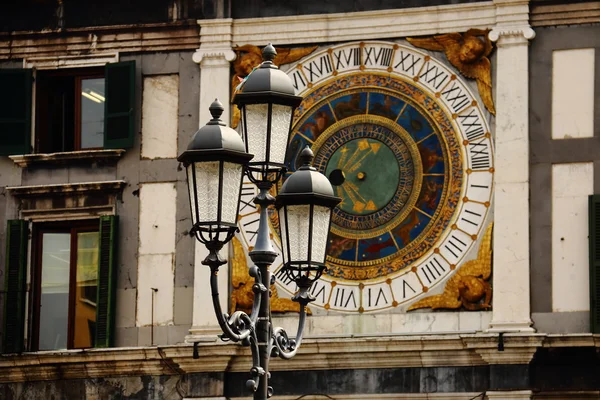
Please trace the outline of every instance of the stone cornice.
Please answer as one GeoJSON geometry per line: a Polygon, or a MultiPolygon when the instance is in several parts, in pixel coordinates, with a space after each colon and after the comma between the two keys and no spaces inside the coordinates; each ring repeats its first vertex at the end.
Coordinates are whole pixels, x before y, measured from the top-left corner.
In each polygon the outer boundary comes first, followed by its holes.
{"type": "Polygon", "coordinates": [[[530,18],[532,26],[549,26],[600,23],[600,1],[594,1],[592,2],[568,4],[566,1],[565,4],[541,5],[535,5],[535,3],[531,5],[531,14],[530,18]]]}
{"type": "Polygon", "coordinates": [[[0,32],[0,59],[20,59],[34,57],[52,57],[70,55],[92,55],[96,53],[119,52],[146,52],[192,50],[198,48],[200,40],[198,33],[198,26],[193,20],[167,23],[120,25],[37,31],[9,32],[0,32]]]}
{"type": "MultiPolygon", "coordinates": [[[[498,351],[499,335],[489,334],[460,335],[345,337],[336,337],[306,340],[296,357],[291,360],[272,359],[271,370],[314,370],[360,368],[386,368],[487,365],[492,364],[528,364],[539,347],[567,346],[600,347],[600,335],[574,335],[506,334],[503,339],[504,350],[498,351]]],[[[167,375],[204,372],[246,372],[250,367],[250,349],[238,345],[206,342],[199,344],[199,359],[192,359],[192,345],[179,345],[175,346],[79,350],[30,353],[0,356],[0,383],[38,380],[71,379],[136,375],[167,375]]]]}
{"type": "Polygon", "coordinates": [[[236,45],[251,43],[257,45],[263,45],[269,42],[277,44],[326,43],[342,41],[397,38],[411,36],[428,35],[451,32],[461,32],[473,28],[493,27],[496,22],[496,7],[492,1],[465,4],[423,7],[347,13],[324,14],[269,18],[237,19],[233,21],[232,43],[236,45]]]}

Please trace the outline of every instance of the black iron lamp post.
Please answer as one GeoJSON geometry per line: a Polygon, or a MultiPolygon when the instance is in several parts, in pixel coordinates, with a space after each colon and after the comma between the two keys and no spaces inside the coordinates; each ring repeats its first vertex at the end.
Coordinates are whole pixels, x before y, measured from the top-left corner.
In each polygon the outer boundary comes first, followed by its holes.
{"type": "Polygon", "coordinates": [[[178,159],[186,167],[193,225],[190,232],[210,251],[203,263],[211,269],[210,282],[214,309],[223,334],[221,338],[250,346],[252,354],[251,378],[245,383],[254,394],[254,399],[266,400],[274,392],[269,385],[269,360],[272,355],[287,359],[295,355],[300,345],[306,317],[306,305],[315,299],[308,293],[312,283],[320,277],[325,267],[325,252],[332,210],[342,200],[334,196],[332,187],[326,177],[311,167],[313,155],[308,147],[301,152],[303,166],[285,181],[276,199],[268,192],[285,173],[285,156],[294,109],[302,99],[295,94],[290,78],[271,63],[276,54],[274,48],[270,45],[263,50],[263,63],[249,75],[234,98],[242,113],[243,142],[238,133],[219,120],[224,108],[217,100],[210,107],[213,119],[196,133],[187,149],[178,159]],[[217,275],[219,267],[227,262],[219,256],[219,250],[232,239],[236,231],[242,180],[244,173],[260,190],[254,201],[261,209],[256,243],[249,255],[255,265],[249,268],[249,274],[256,280],[253,286],[254,302],[250,315],[237,311],[230,315],[222,312],[219,300],[217,275]],[[282,328],[274,328],[271,319],[269,289],[272,279],[269,269],[277,255],[271,243],[267,209],[274,205],[278,208],[285,273],[297,283],[298,290],[293,299],[301,305],[297,335],[292,340],[282,328]]]}

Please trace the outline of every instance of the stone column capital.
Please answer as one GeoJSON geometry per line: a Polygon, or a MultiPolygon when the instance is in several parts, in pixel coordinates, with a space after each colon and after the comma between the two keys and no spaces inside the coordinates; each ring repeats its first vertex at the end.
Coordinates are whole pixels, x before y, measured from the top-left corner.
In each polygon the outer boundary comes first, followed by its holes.
{"type": "Polygon", "coordinates": [[[193,61],[199,64],[203,67],[217,67],[228,66],[230,62],[237,58],[235,53],[232,49],[233,19],[198,20],[197,22],[200,27],[200,46],[193,55],[193,61]]]}
{"type": "Polygon", "coordinates": [[[524,44],[536,37],[535,36],[535,31],[528,25],[524,26],[501,26],[493,28],[489,35],[489,39],[494,42],[498,42],[498,46],[510,44],[524,44]]]}

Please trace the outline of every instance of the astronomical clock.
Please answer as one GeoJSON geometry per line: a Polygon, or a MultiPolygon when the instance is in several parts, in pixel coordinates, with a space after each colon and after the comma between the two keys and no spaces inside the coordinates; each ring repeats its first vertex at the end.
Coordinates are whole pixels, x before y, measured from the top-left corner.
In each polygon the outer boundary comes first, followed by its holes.
{"type": "MultiPolygon", "coordinates": [[[[328,246],[327,270],[310,290],[316,301],[310,306],[331,311],[366,313],[392,309],[405,310],[435,293],[441,293],[443,288],[468,260],[476,259],[483,236],[490,225],[494,170],[493,142],[487,120],[493,107],[489,102],[491,90],[477,98],[458,70],[442,60],[445,54],[425,52],[412,46],[391,42],[369,41],[342,44],[314,51],[287,67],[287,72],[303,102],[296,110],[287,159],[289,174],[299,168],[299,152],[308,144],[315,154],[314,167],[327,176],[342,202],[334,211],[328,246]]],[[[245,183],[242,195],[240,226],[242,241],[247,248],[254,244],[258,224],[258,215],[251,201],[257,191],[251,183],[245,183]]],[[[283,262],[280,257],[271,268],[278,280],[279,292],[295,293],[296,287],[280,271],[283,262]]],[[[270,221],[277,229],[277,220],[274,214],[270,221]]],[[[276,233],[273,241],[280,246],[276,233]]]]}

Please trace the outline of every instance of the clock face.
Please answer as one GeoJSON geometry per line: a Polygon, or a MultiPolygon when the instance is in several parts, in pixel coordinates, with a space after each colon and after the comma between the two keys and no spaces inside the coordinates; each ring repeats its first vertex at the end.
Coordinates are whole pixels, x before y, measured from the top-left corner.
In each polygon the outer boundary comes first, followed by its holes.
{"type": "MultiPolygon", "coordinates": [[[[489,213],[494,170],[491,134],[476,100],[465,84],[447,67],[425,54],[410,48],[387,42],[349,43],[324,50],[302,61],[287,72],[304,99],[295,115],[287,162],[291,174],[300,166],[299,153],[307,144],[314,150],[314,167],[328,177],[342,203],[334,210],[328,246],[327,269],[321,279],[313,284],[312,293],[317,300],[312,304],[326,309],[350,312],[369,312],[406,306],[425,294],[452,274],[476,247],[489,213]]],[[[280,274],[281,258],[273,267],[281,288],[291,294],[297,289],[280,274]]],[[[240,222],[243,234],[251,246],[251,220],[248,216],[240,222]]],[[[274,215],[271,222],[276,227],[277,221],[274,215]]]]}

